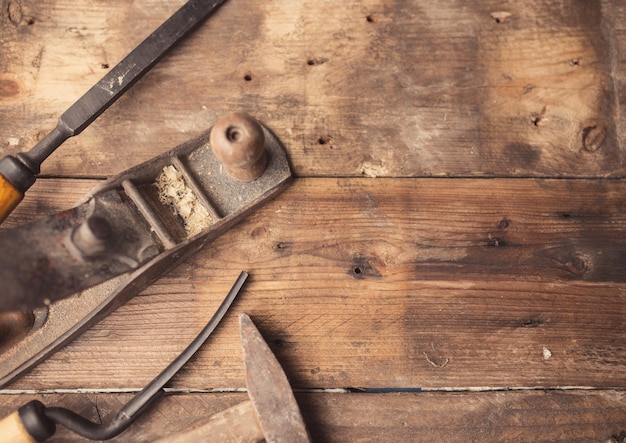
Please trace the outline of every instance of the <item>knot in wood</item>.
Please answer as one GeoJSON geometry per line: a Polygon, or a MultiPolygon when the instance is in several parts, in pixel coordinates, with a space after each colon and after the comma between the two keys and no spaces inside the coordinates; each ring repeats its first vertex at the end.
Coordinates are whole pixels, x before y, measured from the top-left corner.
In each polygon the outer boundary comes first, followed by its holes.
{"type": "Polygon", "coordinates": [[[584,149],[590,152],[595,152],[601,147],[605,140],[607,134],[607,130],[605,125],[600,121],[596,120],[592,120],[585,123],[582,132],[582,143],[584,149]]]}

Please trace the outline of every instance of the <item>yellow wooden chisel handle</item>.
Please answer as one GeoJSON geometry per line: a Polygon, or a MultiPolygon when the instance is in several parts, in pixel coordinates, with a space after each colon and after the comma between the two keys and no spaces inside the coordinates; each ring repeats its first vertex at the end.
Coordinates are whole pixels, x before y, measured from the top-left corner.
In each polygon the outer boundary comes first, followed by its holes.
{"type": "Polygon", "coordinates": [[[55,423],[48,419],[45,415],[43,411],[45,407],[41,402],[34,400],[21,407],[0,421],[0,442],[23,443],[34,443],[43,442],[54,434],[56,429],[55,423]]]}
{"type": "Polygon", "coordinates": [[[24,426],[18,410],[9,415],[0,421],[0,441],[4,442],[25,443],[37,443],[37,440],[34,439],[24,426]]]}
{"type": "Polygon", "coordinates": [[[0,174],[0,223],[2,223],[20,202],[25,195],[17,189],[4,177],[0,174]]]}

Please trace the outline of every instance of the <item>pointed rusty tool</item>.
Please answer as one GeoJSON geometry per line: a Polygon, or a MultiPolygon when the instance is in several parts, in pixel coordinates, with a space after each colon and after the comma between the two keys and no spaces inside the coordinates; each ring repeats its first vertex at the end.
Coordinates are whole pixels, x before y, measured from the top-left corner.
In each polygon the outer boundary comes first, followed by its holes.
{"type": "Polygon", "coordinates": [[[277,359],[248,315],[242,313],[239,317],[240,331],[247,388],[250,400],[234,406],[217,414],[189,429],[160,440],[159,443],[184,443],[213,441],[225,443],[246,442],[290,443],[311,442],[297,403],[285,374],[277,359]]]}
{"type": "Polygon", "coordinates": [[[42,442],[53,436],[56,431],[56,425],[60,424],[82,436],[92,440],[105,440],[115,437],[128,428],[140,414],[144,411],[163,393],[163,389],[171,379],[189,360],[206,341],[222,319],[240,291],[248,275],[245,271],[242,271],[237,280],[220,306],[209,322],[189,346],[166,368],[151,382],[125,405],[111,422],[107,424],[96,424],[67,409],[58,407],[47,407],[37,400],[31,401],[0,421],[0,440],[17,443],[31,443],[42,442]]]}
{"type": "Polygon", "coordinates": [[[42,163],[48,157],[67,139],[80,133],[107,109],[147,72],[179,41],[227,0],[190,0],[176,12],[113,68],[97,83],[63,113],[59,119],[55,128],[42,139],[28,152],[6,157],[0,161],[0,223],[2,223],[24,197],[24,193],[34,184],[42,163]]]}

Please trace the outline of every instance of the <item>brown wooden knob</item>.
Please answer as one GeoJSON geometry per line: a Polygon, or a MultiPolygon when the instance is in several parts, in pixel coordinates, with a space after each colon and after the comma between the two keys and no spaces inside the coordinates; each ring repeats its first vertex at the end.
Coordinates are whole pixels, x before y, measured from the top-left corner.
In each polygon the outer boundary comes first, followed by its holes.
{"type": "Polygon", "coordinates": [[[243,181],[252,181],[259,177],[265,170],[267,163],[267,155],[265,151],[265,139],[262,127],[258,122],[248,115],[243,113],[234,113],[219,120],[212,129],[210,135],[210,144],[214,154],[232,178],[243,181]]]}

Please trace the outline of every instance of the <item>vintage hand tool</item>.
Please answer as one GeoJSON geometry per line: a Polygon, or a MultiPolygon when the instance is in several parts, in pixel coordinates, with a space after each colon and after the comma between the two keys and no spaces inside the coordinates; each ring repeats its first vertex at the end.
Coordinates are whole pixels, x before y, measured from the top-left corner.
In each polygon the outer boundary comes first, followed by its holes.
{"type": "Polygon", "coordinates": [[[121,96],[153,66],[179,41],[216,10],[226,0],[190,0],[175,13],[112,69],[76,102],[61,115],[55,128],[42,139],[28,153],[20,153],[16,157],[8,156],[0,161],[0,223],[2,223],[24,197],[24,193],[31,187],[40,171],[41,164],[48,157],[67,139],[80,133],[121,96]]]}
{"type": "Polygon", "coordinates": [[[163,388],[188,361],[206,341],[227,312],[245,282],[248,273],[242,272],[224,300],[209,322],[189,346],[166,368],[151,382],[123,407],[114,419],[109,424],[97,424],[67,409],[59,407],[47,407],[37,400],[32,401],[21,407],[17,411],[0,421],[0,441],[16,443],[31,443],[44,441],[52,436],[56,431],[56,425],[60,424],[82,436],[94,440],[105,440],[115,437],[128,428],[142,412],[146,410],[163,392],[163,388]]]}
{"type": "Polygon", "coordinates": [[[248,315],[241,313],[239,318],[246,382],[250,400],[234,406],[211,417],[206,421],[197,424],[192,428],[162,439],[158,443],[186,443],[212,441],[226,443],[245,442],[292,443],[309,442],[310,440],[306,427],[286,376],[275,356],[248,315]]]}
{"type": "Polygon", "coordinates": [[[26,333],[18,334],[14,339],[0,338],[0,387],[72,339],[82,331],[139,292],[159,277],[234,225],[256,208],[283,190],[292,178],[284,148],[271,132],[246,114],[233,114],[218,121],[212,129],[164,154],[108,180],[94,189],[75,208],[11,229],[0,231],[0,280],[3,286],[0,296],[0,311],[35,309],[26,333]]]}

